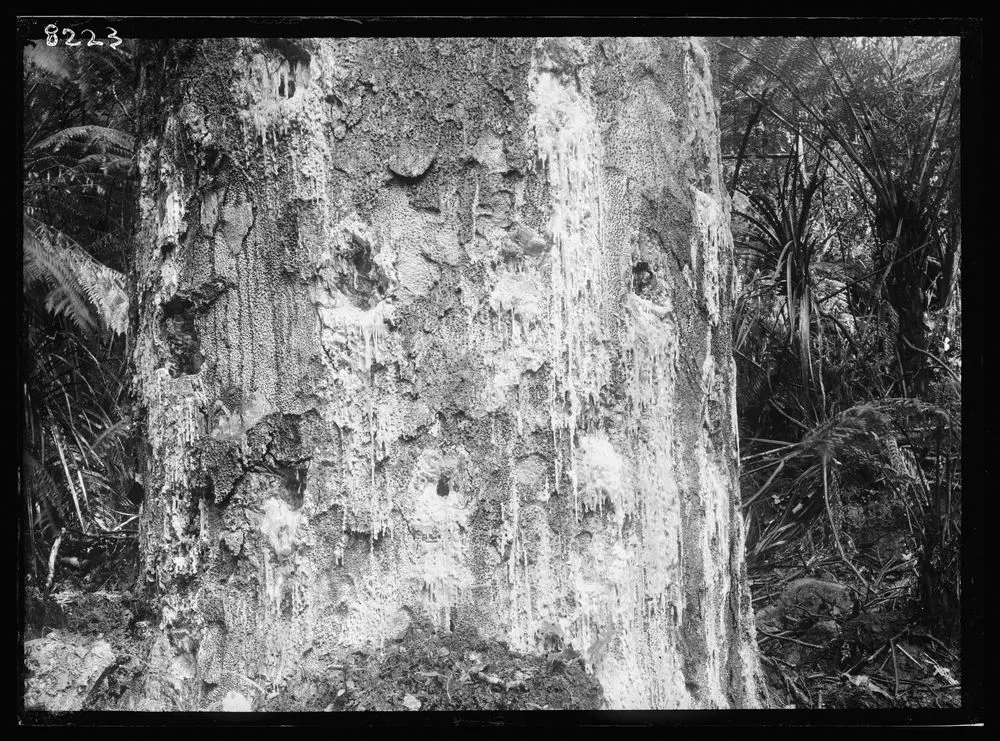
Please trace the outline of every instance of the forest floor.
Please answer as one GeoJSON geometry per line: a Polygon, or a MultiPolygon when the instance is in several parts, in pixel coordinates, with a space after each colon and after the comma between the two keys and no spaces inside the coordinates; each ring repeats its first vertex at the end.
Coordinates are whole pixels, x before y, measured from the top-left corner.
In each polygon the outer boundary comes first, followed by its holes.
{"type": "Polygon", "coordinates": [[[751,574],[761,661],[775,707],[803,709],[920,708],[956,708],[961,706],[961,666],[957,641],[939,637],[925,626],[919,606],[904,596],[914,587],[906,576],[877,593],[860,585],[854,573],[839,559],[815,554],[810,558],[801,558],[798,566],[776,567],[751,574]]]}
{"type": "MultiPolygon", "coordinates": [[[[800,555],[798,564],[751,570],[761,660],[774,707],[821,709],[850,708],[938,708],[961,707],[961,675],[957,644],[922,627],[918,607],[906,596],[913,593],[913,575],[899,574],[876,594],[861,587],[854,573],[838,557],[800,555]]],[[[572,652],[554,650],[546,656],[521,655],[472,631],[441,632],[415,621],[404,636],[381,648],[356,651],[326,673],[256,699],[254,709],[264,711],[337,711],[599,709],[603,701],[600,686],[572,652]]],[[[45,600],[36,588],[28,587],[25,628],[27,709],[86,710],[134,709],[141,690],[152,617],[134,594],[102,573],[67,576],[45,600]]],[[[197,698],[189,698],[177,709],[202,709],[197,698]]]]}
{"type": "Polygon", "coordinates": [[[392,641],[382,649],[363,650],[352,653],[344,664],[331,671],[311,696],[297,697],[291,693],[283,693],[265,705],[262,710],[281,711],[322,710],[330,711],[467,710],[589,710],[601,708],[603,697],[599,682],[585,671],[580,657],[569,651],[552,652],[546,657],[526,655],[514,652],[501,642],[483,639],[474,629],[440,633],[428,624],[412,623],[403,638],[392,641]]]}
{"type": "MultiPolygon", "coordinates": [[[[404,636],[384,646],[355,651],[320,676],[309,676],[254,700],[252,709],[265,712],[452,710],[594,710],[602,708],[603,696],[599,682],[585,671],[581,656],[557,646],[546,656],[525,655],[511,650],[502,642],[484,639],[475,630],[437,631],[429,624],[413,621],[404,636]]],[[[26,710],[140,710],[151,624],[142,604],[128,589],[110,589],[107,581],[75,575],[59,584],[46,600],[36,588],[28,587],[25,630],[26,710]]],[[[177,695],[173,704],[179,710],[218,709],[195,697],[177,695]]]]}
{"type": "Polygon", "coordinates": [[[151,623],[144,603],[127,590],[99,588],[75,578],[62,584],[45,599],[36,587],[26,588],[26,610],[24,631],[25,669],[25,710],[69,711],[121,709],[136,709],[128,704],[141,687],[145,666],[143,658],[148,650],[151,623]]]}

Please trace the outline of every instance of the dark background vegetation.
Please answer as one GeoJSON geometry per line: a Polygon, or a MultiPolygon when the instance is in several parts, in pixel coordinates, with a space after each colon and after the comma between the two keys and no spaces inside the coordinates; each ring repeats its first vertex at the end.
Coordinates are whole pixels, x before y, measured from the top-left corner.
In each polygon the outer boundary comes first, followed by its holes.
{"type": "MultiPolygon", "coordinates": [[[[962,487],[961,424],[962,330],[959,43],[956,37],[871,38],[721,37],[712,39],[727,187],[733,197],[733,229],[739,268],[738,298],[733,317],[746,544],[764,663],[778,707],[954,706],[960,701],[962,487]]],[[[136,590],[137,516],[145,494],[135,472],[142,425],[130,388],[129,312],[137,201],[136,102],[145,64],[170,65],[169,44],[146,56],[128,39],[116,50],[27,45],[23,76],[23,206],[22,457],[19,473],[26,524],[23,534],[28,632],[68,622],[52,596],[61,591],[136,590]]]]}
{"type": "Polygon", "coordinates": [[[765,663],[791,705],[814,707],[824,702],[878,706],[895,703],[948,705],[957,701],[961,582],[961,326],[960,57],[957,37],[831,38],[716,38],[723,146],[741,283],[734,318],[744,511],[747,519],[747,551],[765,663]]]}

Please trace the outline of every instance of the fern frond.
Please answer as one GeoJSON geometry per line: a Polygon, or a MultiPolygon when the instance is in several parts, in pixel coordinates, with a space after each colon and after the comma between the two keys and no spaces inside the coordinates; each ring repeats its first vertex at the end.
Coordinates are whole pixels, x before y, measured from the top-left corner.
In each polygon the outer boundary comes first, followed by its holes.
{"type": "Polygon", "coordinates": [[[129,302],[124,275],[98,262],[64,236],[49,228],[36,224],[36,229],[24,228],[24,272],[26,284],[41,280],[53,288],[46,298],[46,309],[56,315],[64,315],[83,331],[91,331],[96,325],[93,308],[105,325],[115,333],[122,334],[127,330],[129,302]]]}
{"type": "Polygon", "coordinates": [[[24,242],[24,271],[26,283],[40,280],[51,287],[45,301],[46,310],[57,316],[65,316],[82,331],[92,331],[96,326],[96,322],[82,286],[79,281],[71,263],[55,250],[49,249],[47,244],[25,229],[24,242]]]}
{"type": "Polygon", "coordinates": [[[25,46],[24,51],[24,58],[26,66],[32,66],[61,80],[72,81],[72,65],[67,47],[63,46],[50,47],[43,43],[37,42],[32,46],[25,46]]]}
{"type": "Polygon", "coordinates": [[[46,298],[45,305],[47,310],[55,316],[66,316],[80,330],[84,332],[93,331],[96,327],[89,310],[89,305],[80,299],[82,292],[78,285],[62,284],[53,289],[46,298]]]}
{"type": "Polygon", "coordinates": [[[120,334],[125,333],[128,323],[129,300],[125,288],[123,275],[91,259],[81,260],[74,265],[77,277],[92,305],[96,306],[103,321],[114,332],[120,334]]]}
{"type": "Polygon", "coordinates": [[[134,152],[135,142],[132,136],[120,130],[108,127],[92,125],[65,128],[47,137],[32,147],[34,151],[50,150],[57,152],[66,147],[75,147],[87,153],[96,148],[101,154],[105,152],[118,157],[130,158],[134,152]]]}

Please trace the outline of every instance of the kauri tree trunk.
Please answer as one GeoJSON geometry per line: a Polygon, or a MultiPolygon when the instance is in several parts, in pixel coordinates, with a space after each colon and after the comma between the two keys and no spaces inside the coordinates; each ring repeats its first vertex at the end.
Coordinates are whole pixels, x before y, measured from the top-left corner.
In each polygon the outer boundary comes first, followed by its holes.
{"type": "Polygon", "coordinates": [[[142,547],[143,577],[162,619],[150,659],[155,673],[208,703],[233,686],[245,693],[322,669],[356,647],[397,637],[416,616],[447,630],[464,623],[523,652],[539,651],[551,631],[584,655],[612,708],[753,707],[762,701],[744,557],[729,317],[734,279],[728,201],[721,179],[716,111],[705,47],[688,39],[370,39],[212,40],[179,43],[147,62],[145,73],[137,380],[147,417],[142,547]]]}

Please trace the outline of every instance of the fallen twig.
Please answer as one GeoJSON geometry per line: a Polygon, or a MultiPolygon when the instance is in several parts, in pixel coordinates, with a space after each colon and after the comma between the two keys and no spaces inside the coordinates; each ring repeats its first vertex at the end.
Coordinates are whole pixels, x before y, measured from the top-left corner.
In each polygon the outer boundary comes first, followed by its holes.
{"type": "Polygon", "coordinates": [[[762,629],[757,628],[758,631],[768,637],[791,642],[808,647],[818,649],[822,649],[826,647],[819,645],[803,641],[790,636],[786,636],[770,633],[762,629]]]}
{"type": "Polygon", "coordinates": [[[507,691],[515,689],[527,689],[524,680],[517,680],[505,681],[495,676],[479,671],[472,669],[469,673],[470,677],[476,680],[482,681],[493,686],[499,687],[507,691]]]}
{"type": "Polygon", "coordinates": [[[920,669],[925,671],[926,667],[909,654],[901,645],[898,649],[905,655],[920,669]]]}
{"type": "Polygon", "coordinates": [[[894,674],[894,690],[893,695],[894,699],[898,699],[899,687],[899,674],[898,665],[895,652],[895,645],[894,641],[890,641],[890,645],[894,674]]]}
{"type": "Polygon", "coordinates": [[[889,643],[897,640],[909,631],[910,626],[908,624],[907,626],[886,642],[881,645],[877,650],[870,655],[861,659],[849,668],[845,673],[849,674],[853,673],[856,669],[865,664],[874,660],[877,656],[881,654],[889,643]]]}
{"type": "Polygon", "coordinates": [[[928,638],[940,646],[943,651],[947,654],[949,658],[955,661],[958,661],[958,657],[954,654],[946,644],[931,633],[925,633],[921,636],[928,638]]]}
{"type": "Polygon", "coordinates": [[[54,580],[55,572],[55,568],[62,539],[66,528],[62,528],[55,540],[51,549],[48,562],[48,573],[45,590],[46,594],[50,593],[54,580]]]}

